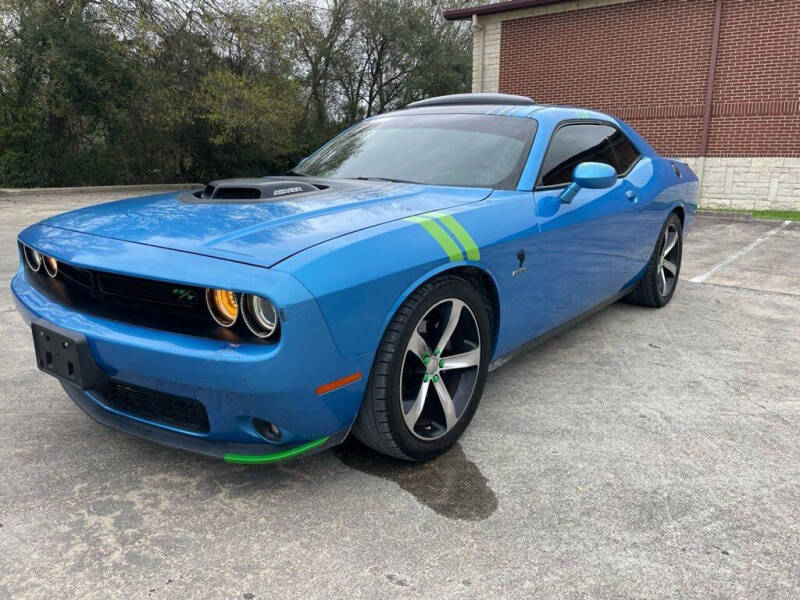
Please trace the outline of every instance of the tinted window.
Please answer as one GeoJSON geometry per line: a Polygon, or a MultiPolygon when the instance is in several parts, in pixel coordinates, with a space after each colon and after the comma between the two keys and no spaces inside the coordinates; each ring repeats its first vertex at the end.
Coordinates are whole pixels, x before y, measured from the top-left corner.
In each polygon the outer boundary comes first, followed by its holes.
{"type": "Polygon", "coordinates": [[[324,146],[294,170],[307,175],[336,178],[386,178],[431,184],[509,189],[515,188],[527,158],[536,129],[536,122],[529,119],[487,115],[449,115],[416,115],[384,117],[367,121],[355,126],[324,146]]]}
{"type": "Polygon", "coordinates": [[[614,152],[617,162],[615,166],[618,174],[624,173],[639,159],[640,154],[629,139],[620,131],[615,129],[609,138],[610,143],[614,152]]]}
{"type": "Polygon", "coordinates": [[[546,186],[567,184],[571,181],[574,168],[582,162],[599,162],[608,164],[617,168],[617,161],[609,140],[610,136],[616,132],[615,128],[609,126],[594,124],[576,124],[562,127],[557,130],[552,139],[542,166],[541,185],[546,186]]]}

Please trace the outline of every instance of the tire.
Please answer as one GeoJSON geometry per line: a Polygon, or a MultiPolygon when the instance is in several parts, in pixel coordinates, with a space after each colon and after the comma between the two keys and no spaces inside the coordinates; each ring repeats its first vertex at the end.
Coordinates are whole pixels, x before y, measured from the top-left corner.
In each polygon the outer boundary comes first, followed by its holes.
{"type": "Polygon", "coordinates": [[[674,294],[679,278],[682,255],[682,224],[677,214],[673,212],[669,216],[662,227],[652,254],[648,262],[645,274],[634,289],[625,299],[629,302],[643,306],[658,308],[667,305],[674,294]]]}
{"type": "Polygon", "coordinates": [[[465,280],[455,276],[445,275],[429,281],[413,292],[400,307],[387,327],[377,351],[364,399],[352,431],[361,442],[379,452],[401,459],[413,461],[429,460],[444,453],[457,441],[471,421],[482,395],[490,359],[491,332],[486,299],[479,290],[465,280]],[[436,347],[450,328],[452,333],[438,353],[436,347]],[[448,410],[442,396],[442,388],[451,401],[448,410]]]}

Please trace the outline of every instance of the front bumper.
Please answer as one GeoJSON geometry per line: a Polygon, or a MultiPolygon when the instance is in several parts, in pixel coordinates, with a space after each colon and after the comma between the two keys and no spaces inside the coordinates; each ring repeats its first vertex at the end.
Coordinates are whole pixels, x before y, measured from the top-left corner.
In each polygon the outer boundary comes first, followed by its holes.
{"type": "MultiPolygon", "coordinates": [[[[273,273],[262,268],[139,245],[122,249],[129,254],[135,250],[146,272],[151,261],[165,265],[191,259],[198,273],[205,273],[206,283],[195,279],[185,283],[220,286],[216,273],[224,271],[232,279],[242,281],[264,280],[277,304],[287,307],[280,343],[274,345],[240,344],[145,328],[77,312],[50,300],[31,285],[21,268],[10,285],[18,308],[25,321],[39,320],[85,336],[94,362],[115,381],[161,393],[198,400],[208,412],[209,433],[190,431],[116,410],[105,404],[100,394],[64,384],[67,393],[87,413],[102,424],[167,445],[236,462],[268,462],[322,449],[342,441],[354,420],[361,403],[372,358],[367,355],[345,360],[337,350],[314,298],[289,275],[273,273]],[[279,443],[271,442],[259,435],[253,424],[253,417],[277,424],[282,433],[279,443]],[[317,387],[359,371],[362,379],[320,396],[317,387]]],[[[57,256],[70,263],[69,257],[57,256]]]]}
{"type": "Polygon", "coordinates": [[[62,382],[62,386],[71,399],[87,414],[97,422],[117,430],[175,448],[216,458],[221,458],[229,462],[243,464],[257,464],[277,462],[321,451],[341,443],[346,437],[350,428],[299,444],[237,443],[188,435],[110,410],[96,397],[90,392],[85,392],[74,386],[62,382]]]}

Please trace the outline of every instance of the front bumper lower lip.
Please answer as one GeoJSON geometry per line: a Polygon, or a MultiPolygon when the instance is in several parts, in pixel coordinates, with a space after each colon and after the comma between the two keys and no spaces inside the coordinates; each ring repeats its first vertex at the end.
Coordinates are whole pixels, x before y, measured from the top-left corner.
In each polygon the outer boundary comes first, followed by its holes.
{"type": "Polygon", "coordinates": [[[174,448],[223,460],[229,463],[249,465],[266,464],[289,460],[319,452],[339,444],[346,438],[349,432],[349,427],[336,433],[293,446],[284,446],[268,443],[229,443],[186,435],[109,411],[88,393],[66,382],[62,382],[62,387],[78,407],[98,423],[123,432],[174,448]]]}
{"type": "Polygon", "coordinates": [[[226,462],[241,464],[260,464],[276,462],[296,457],[312,451],[326,444],[330,440],[331,436],[326,436],[289,449],[270,454],[263,454],[259,455],[253,454],[243,454],[225,453],[223,457],[226,462]]]}

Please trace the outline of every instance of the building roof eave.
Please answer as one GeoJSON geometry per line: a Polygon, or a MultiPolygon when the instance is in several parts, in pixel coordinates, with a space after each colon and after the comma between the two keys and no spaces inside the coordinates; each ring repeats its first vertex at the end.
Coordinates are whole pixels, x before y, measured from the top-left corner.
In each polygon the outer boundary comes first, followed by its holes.
{"type": "Polygon", "coordinates": [[[444,19],[452,21],[457,20],[470,19],[474,15],[478,16],[494,14],[536,7],[562,3],[568,0],[507,0],[507,1],[447,11],[444,12],[444,19]]]}

